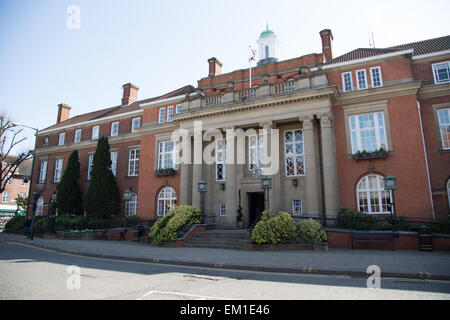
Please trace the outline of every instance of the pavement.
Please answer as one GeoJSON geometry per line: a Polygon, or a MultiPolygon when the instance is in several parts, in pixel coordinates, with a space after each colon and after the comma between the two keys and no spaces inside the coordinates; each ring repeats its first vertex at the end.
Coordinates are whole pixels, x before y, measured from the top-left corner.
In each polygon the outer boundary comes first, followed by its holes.
{"type": "Polygon", "coordinates": [[[367,272],[368,267],[374,265],[380,267],[381,277],[388,278],[401,278],[443,280],[450,281],[450,252],[444,251],[425,252],[416,250],[385,250],[339,249],[331,248],[327,251],[254,251],[223,249],[189,248],[179,248],[161,247],[128,241],[96,240],[78,240],[44,239],[35,236],[33,241],[19,234],[0,233],[0,241],[18,243],[51,250],[58,252],[91,257],[162,264],[211,268],[268,272],[313,274],[344,275],[358,277],[366,277],[374,272],[367,272]]]}

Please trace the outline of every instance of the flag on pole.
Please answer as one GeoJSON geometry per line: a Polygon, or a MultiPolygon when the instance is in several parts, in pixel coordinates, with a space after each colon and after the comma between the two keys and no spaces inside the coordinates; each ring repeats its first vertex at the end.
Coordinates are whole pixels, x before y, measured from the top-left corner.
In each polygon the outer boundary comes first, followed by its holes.
{"type": "Polygon", "coordinates": [[[252,88],[252,82],[251,69],[252,67],[251,63],[252,61],[256,61],[256,50],[252,49],[250,45],[249,47],[249,50],[250,56],[248,60],[249,62],[249,88],[252,88]]]}
{"type": "Polygon", "coordinates": [[[251,64],[251,61],[256,61],[256,50],[252,49],[250,45],[250,56],[249,61],[251,64]]]}

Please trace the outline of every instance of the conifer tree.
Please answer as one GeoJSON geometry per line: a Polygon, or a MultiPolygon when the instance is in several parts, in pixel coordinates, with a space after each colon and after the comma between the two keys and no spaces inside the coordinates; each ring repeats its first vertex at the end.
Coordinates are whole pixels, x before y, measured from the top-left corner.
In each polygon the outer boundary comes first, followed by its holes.
{"type": "Polygon", "coordinates": [[[71,154],[68,160],[68,163],[61,180],[57,187],[56,201],[56,205],[59,214],[68,215],[83,215],[83,207],[82,194],[81,189],[79,184],[80,172],[80,164],[78,152],[76,149],[71,154]]]}
{"type": "Polygon", "coordinates": [[[106,219],[118,214],[120,209],[120,197],[116,179],[111,169],[110,149],[107,137],[103,137],[98,140],[96,151],[93,158],[93,165],[91,171],[91,178],[86,197],[86,210],[88,214],[97,218],[106,219]]]}

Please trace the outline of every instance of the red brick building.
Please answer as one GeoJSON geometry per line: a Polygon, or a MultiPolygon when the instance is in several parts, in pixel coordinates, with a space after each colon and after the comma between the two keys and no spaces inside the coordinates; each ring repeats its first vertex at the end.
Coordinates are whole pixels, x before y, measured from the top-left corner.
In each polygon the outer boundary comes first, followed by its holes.
{"type": "MultiPolygon", "coordinates": [[[[322,51],[279,62],[276,56],[276,34],[267,28],[259,37],[259,62],[251,71],[251,88],[248,68],[222,74],[222,62],[215,58],[208,59],[208,74],[198,81],[197,87],[186,86],[158,97],[138,100],[138,88],[130,83],[124,85],[122,103],[117,106],[70,118],[70,106],[59,104],[56,125],[39,131],[32,189],[41,193],[37,214],[48,214],[47,206],[56,193],[56,187],[72,150],[77,149],[80,155],[83,193],[87,191],[89,180],[89,164],[99,136],[108,136],[111,149],[111,158],[121,194],[128,188],[133,194],[132,199],[124,204],[120,214],[137,215],[146,220],[163,215],[175,204],[190,204],[203,207],[219,226],[234,227],[237,207],[242,206],[245,224],[251,226],[264,203],[260,181],[265,139],[272,139],[272,134],[265,136],[257,133],[261,128],[277,129],[277,135],[267,148],[278,153],[279,169],[272,176],[272,189],[269,195],[268,208],[287,211],[294,215],[316,215],[335,217],[342,206],[373,214],[388,214],[390,202],[395,202],[395,214],[417,218],[446,218],[449,212],[450,192],[450,36],[386,48],[357,49],[338,57],[333,57],[332,47],[333,37],[331,30],[321,30],[322,51]],[[203,126],[202,136],[209,130],[216,129],[223,134],[229,129],[257,132],[245,136],[244,156],[245,164],[225,162],[226,145],[215,139],[214,163],[176,164],[177,144],[171,135],[177,129],[186,130],[195,139],[195,123],[200,121],[203,126]],[[383,189],[383,178],[389,174],[397,177],[398,189],[393,194],[383,189]],[[197,187],[198,181],[207,181],[208,189],[202,203],[197,187]]],[[[200,142],[201,151],[208,151],[208,142],[200,142]]],[[[193,150],[181,152],[195,157],[193,150]]]]}
{"type": "MultiPolygon", "coordinates": [[[[0,207],[0,216],[13,216],[17,213],[24,213],[23,208],[18,208],[17,202],[16,200],[19,196],[27,199],[30,185],[29,181],[31,174],[32,159],[28,159],[21,163],[15,172],[8,180],[5,185],[5,190],[0,194],[1,198],[0,207]]],[[[18,159],[12,156],[11,156],[6,158],[7,162],[10,158],[18,159]]]]}

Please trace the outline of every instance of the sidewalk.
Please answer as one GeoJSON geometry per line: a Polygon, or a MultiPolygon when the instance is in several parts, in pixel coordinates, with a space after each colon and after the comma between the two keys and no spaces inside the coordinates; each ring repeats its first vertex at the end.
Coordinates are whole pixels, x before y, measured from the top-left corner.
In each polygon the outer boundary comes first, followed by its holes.
{"type": "Polygon", "coordinates": [[[44,239],[37,237],[32,241],[21,235],[14,234],[0,233],[0,241],[8,241],[25,244],[57,251],[85,256],[144,262],[180,265],[272,272],[343,275],[367,277],[367,266],[374,265],[380,266],[382,277],[390,277],[424,279],[450,280],[450,252],[424,252],[412,250],[401,250],[393,251],[387,250],[331,249],[327,252],[321,251],[294,251],[262,252],[239,250],[192,248],[177,248],[157,247],[150,245],[126,241],[44,239]]]}

